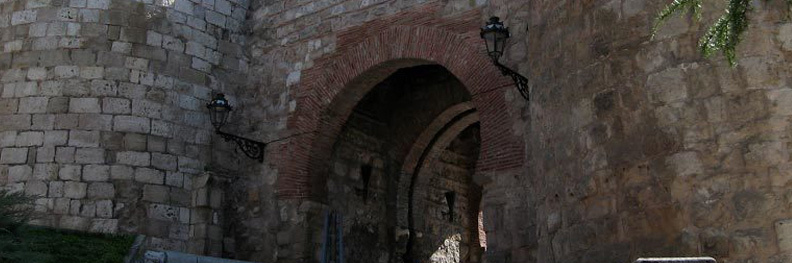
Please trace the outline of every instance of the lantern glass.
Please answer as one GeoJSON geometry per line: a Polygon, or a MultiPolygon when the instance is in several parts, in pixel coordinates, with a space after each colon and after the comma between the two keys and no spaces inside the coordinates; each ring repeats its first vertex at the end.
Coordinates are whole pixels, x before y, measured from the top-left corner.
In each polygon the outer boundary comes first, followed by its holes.
{"type": "Polygon", "coordinates": [[[481,32],[481,36],[485,41],[486,46],[488,54],[494,61],[498,61],[502,55],[504,51],[507,41],[510,36],[510,34],[507,27],[505,27],[498,17],[493,17],[488,21],[486,26],[482,27],[481,32]]]}
{"type": "Polygon", "coordinates": [[[213,99],[207,106],[210,111],[210,120],[212,124],[215,128],[219,130],[222,126],[226,124],[229,113],[233,110],[228,101],[222,93],[218,93],[213,99]]]}

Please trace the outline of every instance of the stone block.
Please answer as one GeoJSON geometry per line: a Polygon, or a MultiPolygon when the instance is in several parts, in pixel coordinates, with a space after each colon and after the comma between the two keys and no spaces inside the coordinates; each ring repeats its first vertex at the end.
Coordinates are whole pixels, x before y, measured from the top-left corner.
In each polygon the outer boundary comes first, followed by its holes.
{"type": "Polygon", "coordinates": [[[14,25],[27,24],[35,22],[37,18],[37,11],[35,10],[23,10],[21,11],[13,12],[11,18],[11,24],[14,25]]]}
{"type": "Polygon", "coordinates": [[[101,113],[101,107],[98,98],[71,98],[69,106],[69,112],[76,113],[101,113]]]}
{"type": "Polygon", "coordinates": [[[45,180],[43,181],[57,180],[59,173],[59,166],[56,164],[44,164],[38,163],[40,164],[35,164],[33,171],[33,177],[37,180],[45,180]]]}
{"type": "Polygon", "coordinates": [[[82,166],[78,165],[61,165],[60,169],[59,170],[58,177],[62,180],[76,181],[80,181],[82,173],[82,166]]]}
{"type": "Polygon", "coordinates": [[[197,70],[209,73],[210,71],[211,73],[212,66],[210,63],[202,59],[197,58],[193,58],[192,61],[191,67],[197,70]]]}
{"type": "Polygon", "coordinates": [[[56,148],[52,146],[47,146],[43,147],[37,148],[36,155],[36,162],[41,163],[50,163],[55,161],[56,148]]]}
{"type": "Polygon", "coordinates": [[[162,105],[156,102],[148,100],[132,100],[132,113],[135,115],[144,117],[155,118],[160,118],[162,115],[162,105]]]}
{"type": "MultiPolygon", "coordinates": [[[[64,196],[64,182],[62,181],[52,181],[50,182],[49,183],[49,188],[48,197],[55,198],[59,198],[64,196]]],[[[56,200],[56,208],[58,205],[58,200],[56,200]]],[[[66,206],[67,208],[69,206],[67,204],[66,206]]],[[[68,208],[67,209],[66,211],[68,211],[68,208]]]]}
{"type": "Polygon", "coordinates": [[[81,78],[90,79],[101,79],[104,75],[104,68],[102,67],[85,66],[80,68],[80,76],[81,78]]]}
{"type": "Polygon", "coordinates": [[[80,215],[80,211],[82,206],[82,201],[80,200],[71,200],[69,205],[70,209],[69,214],[72,215],[80,215]]]}
{"type": "Polygon", "coordinates": [[[19,100],[17,99],[0,99],[0,114],[7,115],[13,114],[17,113],[19,104],[19,100]]]}
{"type": "Polygon", "coordinates": [[[132,133],[128,133],[123,136],[123,148],[127,150],[134,151],[146,151],[147,147],[147,140],[148,136],[144,134],[132,133]]]}
{"type": "Polygon", "coordinates": [[[652,102],[657,103],[672,103],[686,100],[688,97],[687,84],[685,80],[685,74],[683,70],[679,68],[673,68],[650,75],[647,81],[646,87],[652,102]]]}
{"type": "Polygon", "coordinates": [[[167,148],[166,141],[166,139],[162,137],[158,136],[148,136],[147,139],[147,150],[150,152],[165,152],[167,148]]]}
{"type": "Polygon", "coordinates": [[[22,132],[17,135],[16,140],[16,146],[20,147],[24,147],[39,146],[43,145],[44,139],[44,132],[34,131],[29,132],[22,132]]]}
{"type": "MultiPolygon", "coordinates": [[[[48,26],[48,24],[46,23],[36,23],[31,25],[30,24],[28,33],[30,37],[45,37],[48,26]]],[[[35,79],[33,78],[27,77],[29,78],[27,79],[35,79]]]]}
{"type": "Polygon", "coordinates": [[[140,152],[127,151],[123,152],[118,152],[116,155],[116,163],[123,164],[133,166],[149,166],[151,162],[150,161],[150,154],[146,152],[140,152]]]}
{"type": "Polygon", "coordinates": [[[96,216],[96,206],[94,202],[90,201],[82,201],[81,204],[79,214],[80,216],[85,217],[91,218],[96,216]]]}
{"type": "Polygon", "coordinates": [[[188,0],[176,0],[174,4],[174,8],[178,11],[192,16],[193,12],[194,4],[188,0]]]}
{"type": "Polygon", "coordinates": [[[0,152],[0,164],[23,164],[27,162],[28,152],[28,148],[3,148],[0,152]]]}
{"type": "MultiPolygon", "coordinates": [[[[98,80],[92,80],[90,86],[92,96],[116,96],[118,93],[118,85],[114,81],[102,80],[96,79],[98,80]]],[[[113,69],[115,68],[108,68],[106,75],[106,78],[111,79],[121,78],[125,79],[128,77],[124,74],[128,72],[124,70],[120,70],[120,76],[114,78],[119,72],[113,69]]]]}
{"type": "Polygon", "coordinates": [[[148,70],[148,65],[149,61],[148,59],[132,57],[127,57],[125,61],[125,67],[129,69],[141,70],[142,71],[148,70]]]}
{"type": "Polygon", "coordinates": [[[150,129],[150,119],[142,117],[130,116],[116,116],[114,119],[114,131],[123,132],[149,133],[150,129]]]}
{"type": "Polygon", "coordinates": [[[182,188],[184,181],[184,175],[180,173],[176,172],[167,172],[166,174],[166,178],[165,183],[170,186],[182,188]]]}
{"type": "Polygon", "coordinates": [[[33,180],[26,182],[24,190],[26,195],[35,196],[46,196],[48,190],[47,183],[44,182],[39,180],[33,180]]]}
{"type": "MultiPolygon", "coordinates": [[[[38,67],[32,67],[28,69],[27,74],[27,79],[30,80],[43,80],[47,78],[47,70],[46,68],[38,67]]],[[[31,26],[31,31],[33,31],[33,26],[31,26]]],[[[37,25],[41,25],[39,24],[34,24],[37,25]]],[[[42,24],[45,25],[47,24],[42,24]]]]}
{"type": "Polygon", "coordinates": [[[110,169],[110,175],[111,179],[116,180],[131,180],[133,179],[134,171],[135,173],[134,168],[128,166],[122,165],[113,165],[110,169]]]}
{"type": "Polygon", "coordinates": [[[215,10],[220,13],[224,15],[229,16],[232,14],[232,7],[230,2],[225,0],[215,0],[215,10]]]}
{"type": "Polygon", "coordinates": [[[90,219],[82,217],[72,216],[62,216],[59,221],[59,228],[74,230],[83,231],[88,230],[90,223],[90,219]]]}
{"type": "Polygon", "coordinates": [[[75,161],[75,154],[76,148],[72,147],[56,147],[56,150],[55,161],[59,163],[74,163],[75,161]]]}
{"type": "Polygon", "coordinates": [[[160,47],[162,44],[162,34],[156,32],[151,30],[150,29],[147,33],[146,44],[151,46],[160,47]]]}
{"type": "Polygon", "coordinates": [[[113,201],[109,200],[99,200],[101,201],[96,201],[96,215],[101,218],[112,218],[113,216],[113,201]]]}
{"type": "Polygon", "coordinates": [[[152,120],[151,134],[157,136],[159,136],[168,138],[172,138],[173,136],[173,124],[164,121],[158,120],[152,120]]]}
{"type": "Polygon", "coordinates": [[[0,147],[4,148],[7,147],[14,146],[16,142],[17,132],[15,131],[6,131],[4,132],[0,132],[0,147]]]}
{"type": "MultiPolygon", "coordinates": [[[[130,75],[129,81],[133,83],[140,84],[144,86],[153,86],[155,77],[154,79],[155,74],[150,72],[137,70],[131,70],[130,75]]],[[[145,91],[139,91],[143,94],[145,94],[145,91]]]]}
{"type": "Polygon", "coordinates": [[[45,97],[27,97],[19,99],[19,113],[46,113],[49,100],[49,98],[45,97]]]}
{"type": "Polygon", "coordinates": [[[104,165],[86,165],[83,169],[83,175],[82,179],[85,181],[98,181],[102,182],[110,180],[110,166],[104,165]]]}
{"type": "Polygon", "coordinates": [[[25,182],[32,179],[32,168],[27,165],[17,165],[15,166],[10,166],[8,169],[8,179],[7,179],[9,183],[14,183],[25,182]]]}
{"type": "Polygon", "coordinates": [[[223,15],[217,12],[211,11],[206,11],[206,18],[205,18],[208,23],[223,28],[226,26],[226,16],[223,15]]]}
{"type": "MultiPolygon", "coordinates": [[[[60,78],[72,78],[76,77],[80,75],[80,68],[77,66],[56,66],[53,70],[55,77],[60,78]]],[[[61,24],[59,25],[64,25],[65,27],[65,24],[61,24]]]]}
{"type": "Polygon", "coordinates": [[[161,185],[156,185],[148,184],[144,186],[143,193],[143,200],[148,201],[160,203],[167,203],[169,199],[169,187],[161,185]]]}
{"type": "Polygon", "coordinates": [[[182,156],[178,156],[179,167],[179,171],[182,172],[186,173],[197,174],[202,172],[204,167],[202,166],[200,161],[198,160],[182,156]]]}
{"type": "Polygon", "coordinates": [[[167,205],[159,204],[151,204],[148,206],[147,213],[148,217],[154,219],[173,222],[177,222],[179,218],[179,208],[167,205]]]}
{"type": "Polygon", "coordinates": [[[67,181],[64,185],[64,197],[66,197],[74,199],[81,199],[86,197],[88,184],[80,182],[67,181]]]}
{"type": "Polygon", "coordinates": [[[102,104],[104,113],[115,114],[129,114],[131,111],[131,103],[128,99],[118,98],[104,98],[102,104]]]}
{"type": "Polygon", "coordinates": [[[77,114],[57,114],[55,117],[55,122],[54,127],[57,129],[76,129],[79,123],[79,115],[77,114]]]}
{"type": "Polygon", "coordinates": [[[80,114],[78,121],[78,128],[83,130],[104,131],[112,131],[112,121],[113,117],[112,115],[98,114],[80,114]]]}
{"type": "Polygon", "coordinates": [[[92,9],[109,9],[110,5],[110,0],[87,0],[87,6],[85,7],[92,9]]]}
{"type": "Polygon", "coordinates": [[[105,163],[105,150],[101,148],[78,148],[75,153],[75,162],[82,164],[98,164],[105,163]]]}
{"type": "MultiPolygon", "coordinates": [[[[47,113],[67,113],[69,105],[69,97],[55,97],[50,99],[47,109],[47,113]]],[[[51,87],[48,84],[51,84],[53,90],[60,90],[58,83],[47,82],[46,84],[42,84],[43,87],[51,87]]],[[[56,91],[50,93],[61,95],[56,91]]]]}
{"type": "Polygon", "coordinates": [[[771,90],[767,92],[767,96],[770,102],[772,113],[779,116],[788,116],[792,115],[792,89],[788,88],[782,88],[784,89],[771,90]]]}
{"type": "Polygon", "coordinates": [[[177,157],[169,154],[152,153],[151,160],[152,166],[159,169],[169,171],[176,171],[178,167],[177,157]]]}
{"type": "Polygon", "coordinates": [[[178,52],[184,52],[184,43],[179,39],[171,36],[165,35],[163,35],[163,38],[162,47],[166,49],[178,52]]]}
{"type": "Polygon", "coordinates": [[[145,168],[136,168],[134,178],[135,181],[150,184],[158,184],[160,185],[164,183],[164,177],[165,179],[164,172],[153,169],[145,168]]]}
{"type": "Polygon", "coordinates": [[[99,182],[94,182],[89,184],[87,190],[87,194],[88,198],[95,199],[112,199],[115,195],[115,189],[113,183],[99,182]]]}
{"type": "Polygon", "coordinates": [[[55,119],[55,115],[51,114],[38,114],[32,116],[32,124],[31,128],[37,130],[50,130],[54,129],[55,119]]]}
{"type": "Polygon", "coordinates": [[[89,131],[73,130],[69,132],[69,141],[68,146],[84,147],[98,147],[100,139],[100,131],[89,131]]]}
{"type": "MultiPolygon", "coordinates": [[[[69,213],[71,200],[68,198],[56,198],[54,204],[53,213],[57,215],[68,215],[69,213]]],[[[60,191],[61,191],[60,195],[62,196],[62,183],[61,181],[60,191]]],[[[51,182],[50,187],[50,193],[52,193],[52,187],[53,187],[51,182]]]]}
{"type": "Polygon", "coordinates": [[[18,114],[16,115],[0,115],[0,122],[4,125],[0,125],[0,131],[9,131],[28,130],[31,126],[32,122],[31,121],[31,115],[26,115],[18,114]]]}

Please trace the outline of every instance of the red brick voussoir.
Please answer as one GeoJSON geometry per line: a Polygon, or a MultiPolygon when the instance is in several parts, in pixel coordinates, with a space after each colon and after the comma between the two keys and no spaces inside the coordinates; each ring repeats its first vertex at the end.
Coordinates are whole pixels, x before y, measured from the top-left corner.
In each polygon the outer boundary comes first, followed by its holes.
{"type": "MultiPolygon", "coordinates": [[[[489,60],[479,39],[473,39],[469,33],[462,34],[435,27],[417,27],[393,25],[384,30],[375,32],[361,29],[356,44],[345,44],[331,55],[317,60],[313,67],[304,71],[302,81],[293,93],[296,98],[297,107],[288,119],[288,128],[301,136],[293,138],[289,143],[286,155],[277,184],[278,196],[283,199],[309,199],[321,201],[325,198],[325,181],[333,145],[344,124],[354,107],[373,87],[400,68],[426,64],[437,64],[443,66],[457,77],[465,86],[473,97],[472,103],[480,114],[482,146],[477,172],[494,172],[510,170],[521,167],[524,161],[524,140],[512,132],[512,118],[508,115],[504,92],[513,85],[510,79],[501,75],[489,60]]],[[[470,31],[479,29],[472,27],[470,31]]]]}

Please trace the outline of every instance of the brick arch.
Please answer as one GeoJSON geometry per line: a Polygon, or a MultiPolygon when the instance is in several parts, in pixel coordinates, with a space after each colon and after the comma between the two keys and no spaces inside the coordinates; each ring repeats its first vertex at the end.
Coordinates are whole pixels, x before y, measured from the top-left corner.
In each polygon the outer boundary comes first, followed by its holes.
{"type": "Polygon", "coordinates": [[[296,135],[277,154],[286,161],[277,183],[278,196],[285,199],[311,199],[322,202],[325,198],[325,181],[329,166],[327,162],[332,154],[332,148],[348,117],[359,101],[376,85],[400,68],[429,64],[437,64],[443,66],[459,79],[472,96],[472,103],[481,116],[481,127],[482,147],[477,171],[490,173],[521,168],[524,160],[523,140],[511,131],[512,125],[504,95],[504,88],[512,88],[511,80],[501,75],[483,52],[483,44],[463,35],[436,28],[399,26],[393,26],[388,29],[374,32],[367,31],[359,42],[341,47],[332,55],[315,61],[314,66],[304,71],[301,82],[291,95],[296,98],[296,107],[287,122],[290,132],[296,135]]]}

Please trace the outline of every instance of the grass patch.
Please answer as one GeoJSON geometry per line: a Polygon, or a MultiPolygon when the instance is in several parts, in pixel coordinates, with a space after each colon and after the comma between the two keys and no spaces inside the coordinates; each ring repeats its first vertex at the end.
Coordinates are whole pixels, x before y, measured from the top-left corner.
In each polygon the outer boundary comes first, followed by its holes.
{"type": "Polygon", "coordinates": [[[37,227],[23,227],[16,236],[9,233],[0,233],[0,263],[15,263],[19,262],[30,263],[121,263],[136,237],[127,235],[112,235],[85,233],[37,227]]]}

